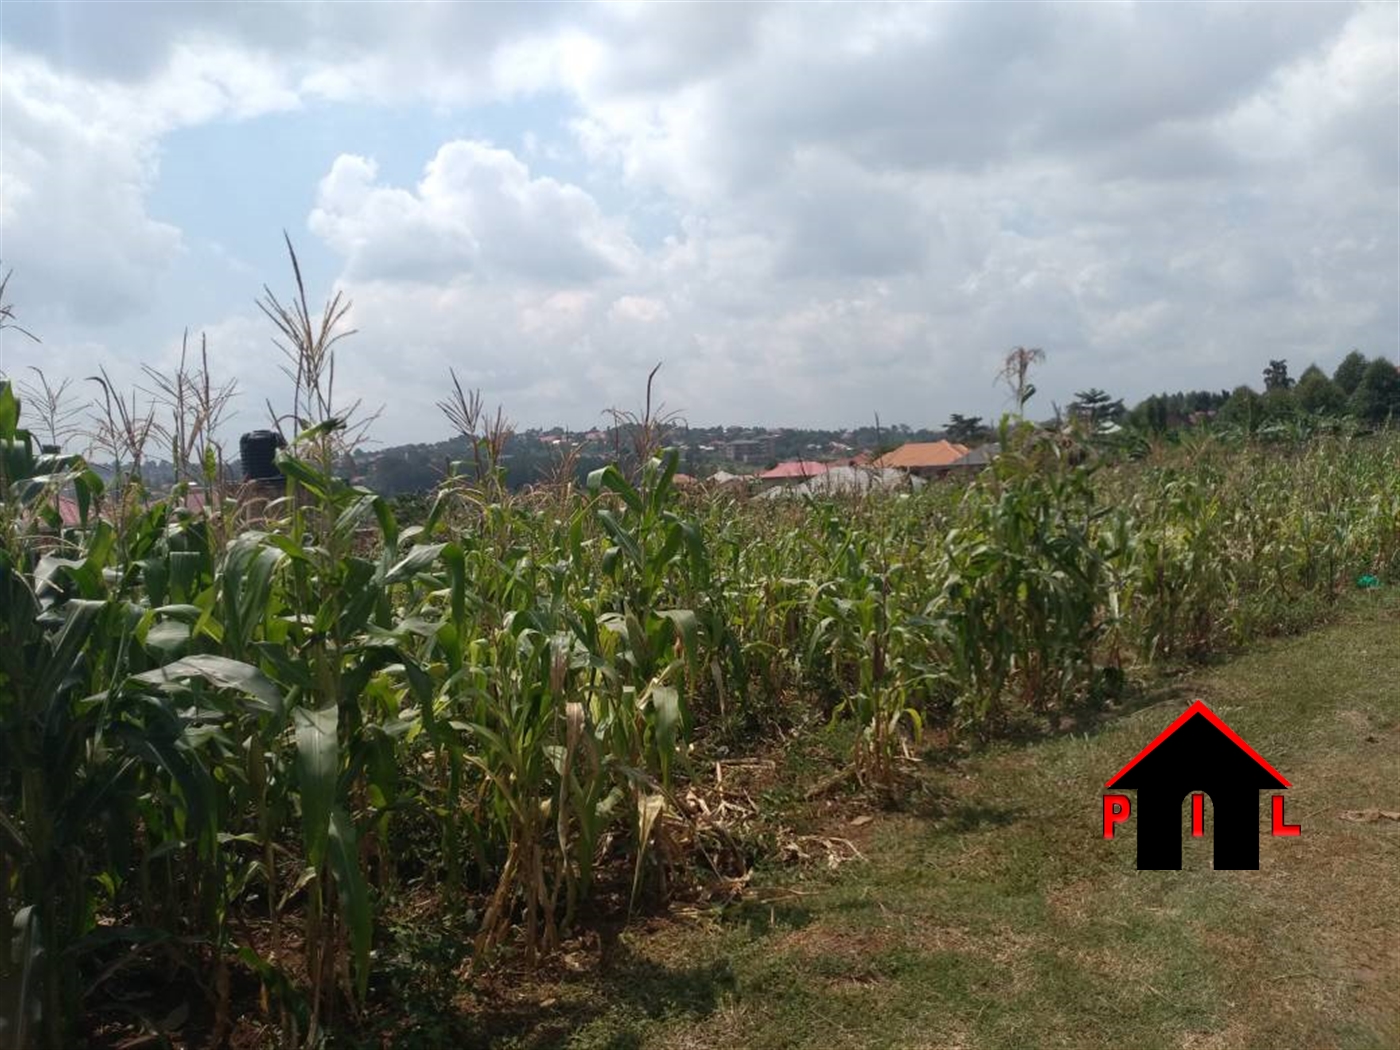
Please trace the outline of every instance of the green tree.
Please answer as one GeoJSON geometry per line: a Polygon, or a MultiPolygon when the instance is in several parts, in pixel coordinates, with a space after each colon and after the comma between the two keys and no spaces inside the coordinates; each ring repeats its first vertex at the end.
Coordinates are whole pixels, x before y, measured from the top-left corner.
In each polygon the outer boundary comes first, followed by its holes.
{"type": "Polygon", "coordinates": [[[1217,420],[1226,426],[1236,426],[1252,433],[1263,420],[1263,408],[1260,396],[1247,385],[1241,385],[1234,390],[1229,398],[1218,411],[1217,420]]]}
{"type": "Polygon", "coordinates": [[[1128,415],[1129,422],[1136,428],[1162,432],[1173,428],[1192,425],[1214,414],[1231,396],[1231,391],[1197,391],[1156,394],[1139,403],[1128,415]]]}
{"type": "Polygon", "coordinates": [[[1288,375],[1287,361],[1280,359],[1271,359],[1263,372],[1265,391],[1286,390],[1292,387],[1294,382],[1288,375]]]}
{"type": "Polygon", "coordinates": [[[401,449],[383,452],[371,465],[368,475],[368,485],[381,495],[392,496],[408,493],[429,491],[440,482],[445,472],[443,464],[435,462],[423,453],[413,449],[401,449]]]}
{"type": "Polygon", "coordinates": [[[1343,390],[1318,367],[1313,364],[1302,374],[1293,392],[1300,410],[1310,415],[1339,415],[1345,410],[1347,397],[1343,390]]]}
{"type": "Polygon", "coordinates": [[[985,440],[989,432],[980,416],[968,417],[954,412],[945,428],[947,439],[958,444],[973,444],[985,440]]]}
{"type": "Polygon", "coordinates": [[[1352,350],[1341,362],[1334,373],[1333,380],[1345,395],[1349,397],[1353,394],[1360,383],[1368,364],[1367,358],[1357,350],[1352,350]]]}
{"type": "Polygon", "coordinates": [[[1134,427],[1156,433],[1165,432],[1169,427],[1171,419],[1171,408],[1169,396],[1163,395],[1152,395],[1137,405],[1129,414],[1129,422],[1134,427]]]}
{"type": "Polygon", "coordinates": [[[1299,406],[1293,390],[1277,386],[1266,391],[1261,397],[1262,419],[1267,422],[1281,422],[1291,419],[1297,415],[1299,406]]]}
{"type": "Polygon", "coordinates": [[[1360,419],[1373,424],[1383,423],[1388,419],[1400,416],[1400,373],[1392,363],[1383,357],[1378,357],[1368,364],[1348,403],[1351,414],[1360,419]]]}
{"type": "Polygon", "coordinates": [[[1109,394],[1098,388],[1091,388],[1085,391],[1076,392],[1075,401],[1070,404],[1069,411],[1072,417],[1080,419],[1095,427],[1102,422],[1119,419],[1124,414],[1123,401],[1111,399],[1109,394]]]}

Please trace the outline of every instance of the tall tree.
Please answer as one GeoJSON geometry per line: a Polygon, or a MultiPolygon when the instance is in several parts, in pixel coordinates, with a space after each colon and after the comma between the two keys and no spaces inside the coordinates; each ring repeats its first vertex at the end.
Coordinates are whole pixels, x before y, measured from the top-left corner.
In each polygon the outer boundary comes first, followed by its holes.
{"type": "Polygon", "coordinates": [[[1283,387],[1275,387],[1266,391],[1259,400],[1262,410],[1261,421],[1266,422],[1279,422],[1288,420],[1296,416],[1299,410],[1298,402],[1293,390],[1283,387]]]}
{"type": "Polygon", "coordinates": [[[1168,399],[1164,396],[1153,395],[1143,403],[1142,420],[1148,429],[1159,433],[1167,430],[1170,424],[1170,404],[1168,399]]]}
{"type": "Polygon", "coordinates": [[[1318,366],[1312,365],[1301,376],[1294,391],[1298,407],[1304,412],[1313,415],[1337,415],[1344,411],[1346,404],[1346,394],[1318,366]]]}
{"type": "Polygon", "coordinates": [[[1261,400],[1258,394],[1247,385],[1241,385],[1235,389],[1229,398],[1218,411],[1217,418],[1223,424],[1240,427],[1250,432],[1254,431],[1260,423],[1263,414],[1261,400]]]}
{"type": "Polygon", "coordinates": [[[1288,374],[1287,361],[1280,359],[1271,359],[1263,372],[1265,391],[1286,390],[1292,387],[1294,382],[1288,374]]]}
{"type": "Polygon", "coordinates": [[[988,432],[988,428],[984,426],[982,417],[978,416],[967,417],[954,412],[945,428],[947,439],[957,444],[972,444],[984,440],[988,432]]]}
{"type": "Polygon", "coordinates": [[[1122,401],[1111,399],[1108,393],[1096,387],[1075,394],[1075,401],[1070,404],[1069,411],[1072,417],[1080,419],[1092,426],[1097,426],[1101,423],[1120,418],[1124,411],[1122,401]]]}
{"type": "Polygon", "coordinates": [[[1400,373],[1392,363],[1383,357],[1378,357],[1368,364],[1358,385],[1352,394],[1348,404],[1352,415],[1373,424],[1379,424],[1391,419],[1400,418],[1400,373]]]}
{"type": "Polygon", "coordinates": [[[1346,396],[1351,396],[1359,385],[1368,365],[1367,358],[1357,350],[1353,349],[1346,356],[1338,366],[1333,376],[1333,380],[1346,396]]]}

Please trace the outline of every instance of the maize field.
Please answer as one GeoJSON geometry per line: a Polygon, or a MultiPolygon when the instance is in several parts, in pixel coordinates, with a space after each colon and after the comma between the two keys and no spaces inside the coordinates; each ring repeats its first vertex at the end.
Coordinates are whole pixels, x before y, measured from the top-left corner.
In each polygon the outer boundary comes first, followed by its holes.
{"type": "Polygon", "coordinates": [[[857,726],[847,774],[871,789],[894,786],[928,730],[991,737],[1010,719],[1055,720],[1119,697],[1134,672],[1158,662],[1196,659],[1303,625],[1368,573],[1388,583],[1400,572],[1400,441],[1393,432],[1272,446],[1202,437],[1122,463],[1008,427],[1004,454],[985,474],[908,493],[779,501],[676,489],[674,452],[595,472],[584,487],[509,493],[490,473],[446,480],[418,522],[400,522],[386,500],[333,476],[334,420],[306,428],[278,457],[286,487],[265,503],[210,489],[204,511],[144,495],[136,475],[108,488],[81,457],[42,454],[7,383],[0,396],[0,921],[12,940],[0,957],[0,1046],[73,1046],[125,970],[153,965],[190,975],[207,996],[216,1043],[234,1023],[233,984],[253,981],[283,1045],[316,1045],[367,1003],[385,905],[411,880],[445,912],[475,912],[474,966],[545,957],[587,915],[601,879],[622,876],[633,904],[660,898],[697,866],[726,863],[723,829],[705,828],[682,800],[686,785],[706,776],[712,747],[756,748],[798,707],[857,726]],[[77,499],[81,521],[64,526],[55,506],[60,491],[77,499]]]}

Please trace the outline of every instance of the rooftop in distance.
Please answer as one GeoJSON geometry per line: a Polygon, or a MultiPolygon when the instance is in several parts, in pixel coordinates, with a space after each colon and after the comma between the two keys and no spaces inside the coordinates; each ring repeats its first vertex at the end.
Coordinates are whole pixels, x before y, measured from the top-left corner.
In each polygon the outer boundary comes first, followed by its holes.
{"type": "Polygon", "coordinates": [[[894,467],[911,470],[915,469],[945,467],[950,465],[968,453],[969,447],[944,440],[932,442],[919,442],[907,443],[881,456],[875,461],[875,465],[881,467],[894,467]]]}

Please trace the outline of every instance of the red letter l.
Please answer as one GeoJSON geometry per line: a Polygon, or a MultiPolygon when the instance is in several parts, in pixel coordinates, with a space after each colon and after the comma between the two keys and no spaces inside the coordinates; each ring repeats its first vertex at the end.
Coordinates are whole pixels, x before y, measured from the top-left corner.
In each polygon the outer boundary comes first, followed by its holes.
{"type": "Polygon", "coordinates": [[[1298,836],[1301,832],[1300,825],[1289,825],[1284,822],[1284,796],[1276,794],[1272,796],[1272,836],[1298,836]]]}

